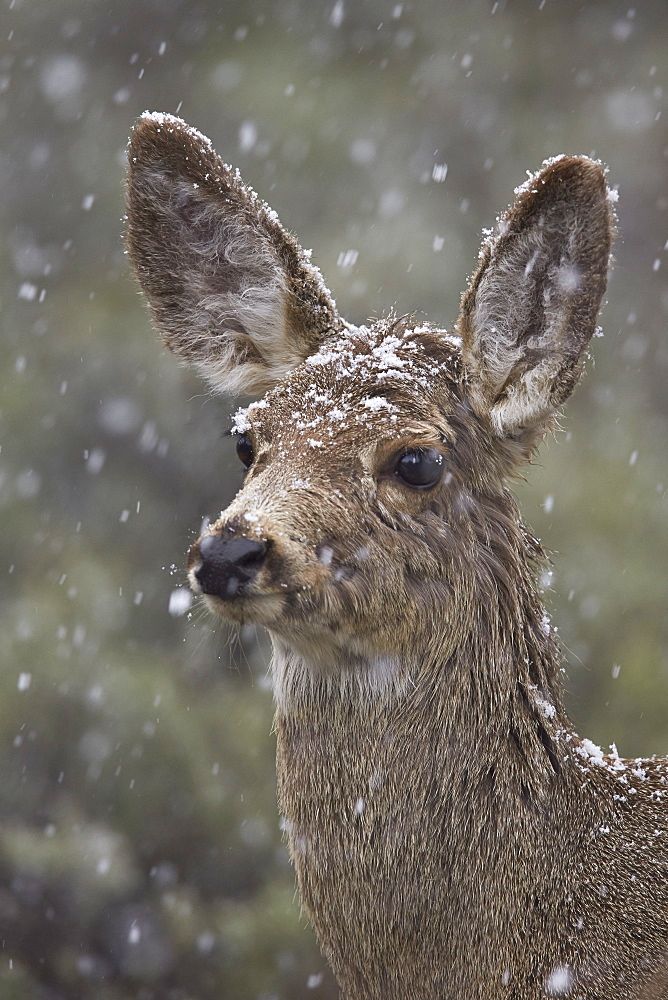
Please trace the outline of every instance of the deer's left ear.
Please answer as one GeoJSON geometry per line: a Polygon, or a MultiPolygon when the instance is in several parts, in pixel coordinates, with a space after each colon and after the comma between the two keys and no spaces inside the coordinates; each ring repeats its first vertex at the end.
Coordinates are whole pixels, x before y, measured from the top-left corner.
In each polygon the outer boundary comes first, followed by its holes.
{"type": "Polygon", "coordinates": [[[482,245],[479,268],[464,295],[458,322],[468,398],[477,414],[490,422],[496,435],[534,438],[549,426],[553,416],[575,387],[581,374],[587,345],[594,331],[598,312],[606,286],[613,229],[612,205],[602,166],[588,158],[561,158],[551,162],[518,190],[516,201],[499,221],[498,228],[482,245]]]}

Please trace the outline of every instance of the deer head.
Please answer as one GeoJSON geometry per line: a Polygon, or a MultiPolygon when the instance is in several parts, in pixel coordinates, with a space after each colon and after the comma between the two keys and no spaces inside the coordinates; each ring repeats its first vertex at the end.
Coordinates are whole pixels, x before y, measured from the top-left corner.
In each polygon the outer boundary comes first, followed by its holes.
{"type": "Polygon", "coordinates": [[[396,688],[416,663],[441,662],[485,620],[492,631],[525,614],[535,595],[530,566],[540,549],[520,524],[505,482],[516,466],[529,458],[579,379],[606,283],[612,230],[611,201],[601,165],[584,157],[556,157],[518,188],[514,203],[483,242],[478,269],[463,297],[455,333],[391,316],[360,328],[342,320],[318,270],[272,212],[216,154],[207,139],[175,117],[147,114],[136,124],[130,144],[128,243],[131,260],[166,345],[205,376],[215,391],[263,396],[234,417],[238,454],[247,471],[241,492],[190,552],[190,582],[215,613],[236,622],[254,621],[269,628],[285,669],[299,662],[303,674],[396,688]]]}

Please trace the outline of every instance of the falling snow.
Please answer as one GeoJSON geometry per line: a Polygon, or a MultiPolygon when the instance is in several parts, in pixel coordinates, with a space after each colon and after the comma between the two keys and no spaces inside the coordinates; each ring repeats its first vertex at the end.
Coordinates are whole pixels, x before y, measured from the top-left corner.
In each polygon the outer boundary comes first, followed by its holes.
{"type": "Polygon", "coordinates": [[[168,611],[171,616],[176,617],[184,615],[190,608],[192,604],[192,593],[187,588],[177,588],[171,592],[169,599],[168,611]]]}
{"type": "MultiPolygon", "coordinates": [[[[242,476],[225,431],[229,411],[237,436],[269,423],[266,404],[212,398],[156,344],[130,278],[119,238],[126,136],[141,110],[164,130],[180,129],[175,114],[191,119],[188,134],[210,147],[198,124],[280,210],[286,226],[308,238],[337,295],[342,314],[358,322],[394,311],[425,332],[453,323],[477,228],[489,225],[536,148],[604,156],[610,168],[607,198],[620,217],[606,308],[579,396],[521,486],[520,506],[557,562],[550,601],[567,649],[569,687],[590,730],[635,755],[660,748],[666,713],[661,651],[666,510],[665,329],[668,312],[665,167],[666,23],[661,5],[631,6],[490,3],[485,10],[392,2],[377,10],[342,0],[264,5],[235,17],[219,5],[127,5],[122,17],[97,0],[84,7],[7,2],[0,65],[0,101],[5,133],[1,193],[6,232],[0,461],[6,625],[1,631],[7,753],[0,790],[13,820],[3,832],[2,910],[29,918],[6,921],[3,949],[7,987],[32,995],[46,981],[56,993],[94,1000],[111,980],[120,993],[168,994],[186,966],[193,996],[232,995],[236,983],[257,982],[257,996],[335,996],[330,975],[300,921],[275,817],[268,637],[249,623],[230,634],[194,607],[186,581],[186,550],[233,494],[242,476]],[[72,944],[73,899],[82,931],[72,944]]],[[[307,364],[315,379],[346,381],[346,399],[325,391],[296,401],[294,426],[314,466],[340,435],[404,433],[401,400],[407,388],[425,392],[434,373],[409,339],[371,336],[371,325],[340,330],[307,364]],[[357,336],[366,341],[366,360],[358,362],[350,345],[357,336]]],[[[655,762],[564,737],[582,782],[612,781],[619,814],[641,797],[649,810],[666,801],[655,762]]],[[[352,540],[345,553],[327,536],[311,556],[314,574],[359,571],[378,555],[370,539],[352,540]]],[[[369,834],[386,773],[346,789],[346,820],[354,834],[369,834]]],[[[558,951],[542,989],[550,996],[576,996],[572,971],[558,951]]],[[[534,720],[547,728],[560,725],[548,686],[525,692],[534,720]]],[[[319,476],[309,466],[286,478],[286,491],[315,495],[319,476]]],[[[517,988],[516,971],[500,959],[493,984],[500,997],[517,988]]],[[[398,675],[396,659],[379,656],[371,668],[381,689],[398,675]]],[[[591,832],[612,851],[618,826],[606,815],[591,832]]],[[[558,272],[562,292],[576,294],[580,275],[568,266],[558,272]]],[[[591,912],[581,911],[568,933],[591,933],[591,912]]],[[[442,344],[460,360],[462,340],[441,330],[442,344]]],[[[660,856],[663,823],[650,825],[652,856],[660,856]]],[[[336,484],[331,503],[348,502],[345,484],[336,484]]],[[[552,635],[550,620],[538,618],[536,631],[552,635]]],[[[251,531],[261,523],[252,510],[245,521],[251,531]]],[[[525,261],[528,280],[541,260],[525,261]]]]}

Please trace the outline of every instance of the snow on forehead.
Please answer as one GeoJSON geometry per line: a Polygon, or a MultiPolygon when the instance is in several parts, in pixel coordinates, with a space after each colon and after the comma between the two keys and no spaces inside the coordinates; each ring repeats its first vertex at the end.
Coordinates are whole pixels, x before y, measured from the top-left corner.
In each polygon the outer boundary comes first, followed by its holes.
{"type": "Polygon", "coordinates": [[[425,349],[418,335],[429,333],[436,336],[442,345],[451,347],[453,356],[459,353],[460,339],[427,326],[405,329],[395,322],[385,321],[371,327],[347,327],[310,357],[281,385],[272,391],[262,400],[236,413],[233,429],[237,434],[249,431],[253,422],[262,422],[262,415],[257,411],[271,406],[274,400],[292,406],[291,425],[295,430],[313,432],[307,440],[312,448],[324,447],[328,438],[333,438],[337,432],[353,425],[364,425],[379,417],[392,428],[397,422],[399,408],[391,399],[393,392],[409,393],[416,388],[428,391],[437,362],[425,349]],[[387,386],[387,398],[381,391],[387,386]]]}
{"type": "MultiPolygon", "coordinates": [[[[421,333],[433,332],[429,326],[402,328],[398,323],[380,323],[372,327],[348,327],[341,332],[338,340],[328,342],[306,360],[305,365],[312,368],[323,366],[333,367],[335,378],[366,378],[375,375],[380,383],[387,374],[414,382],[427,377],[432,364],[416,336],[421,333]]],[[[457,337],[443,338],[450,341],[454,348],[457,337]]]]}

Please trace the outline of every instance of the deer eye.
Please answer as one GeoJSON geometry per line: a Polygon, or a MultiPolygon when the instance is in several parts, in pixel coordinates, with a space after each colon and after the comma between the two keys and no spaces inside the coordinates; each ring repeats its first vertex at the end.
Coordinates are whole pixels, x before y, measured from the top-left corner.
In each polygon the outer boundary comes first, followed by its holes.
{"type": "Polygon", "coordinates": [[[395,471],[396,475],[405,483],[413,488],[424,489],[435,486],[440,479],[443,471],[444,459],[442,453],[435,448],[412,448],[402,453],[398,459],[395,471]]]}
{"type": "Polygon", "coordinates": [[[254,459],[254,454],[252,442],[248,434],[243,433],[237,437],[236,446],[236,451],[239,458],[245,467],[249,468],[254,459]]]}

